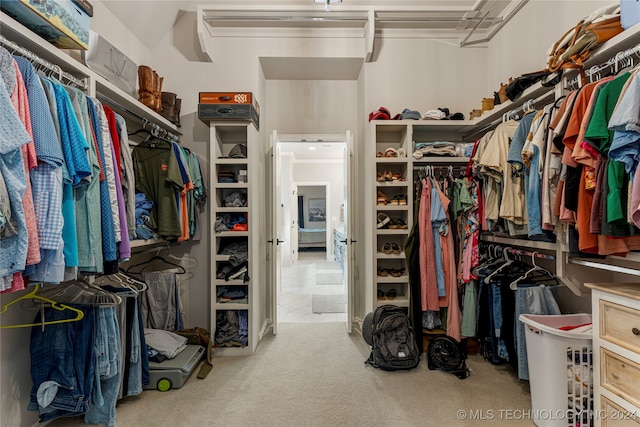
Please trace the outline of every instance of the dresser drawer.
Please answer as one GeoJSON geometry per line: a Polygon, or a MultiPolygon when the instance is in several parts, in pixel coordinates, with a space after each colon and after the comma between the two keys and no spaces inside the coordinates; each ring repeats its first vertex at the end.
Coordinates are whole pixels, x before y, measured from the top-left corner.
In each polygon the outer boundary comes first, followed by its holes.
{"type": "Polygon", "coordinates": [[[597,418],[601,420],[601,427],[640,427],[640,415],[626,410],[603,396],[601,399],[600,411],[597,418]]]}
{"type": "Polygon", "coordinates": [[[600,383],[602,387],[606,389],[637,407],[640,407],[640,364],[631,361],[606,349],[601,348],[600,355],[600,383]]]}
{"type": "Polygon", "coordinates": [[[640,353],[640,310],[627,307],[604,300],[600,300],[599,304],[600,314],[600,337],[606,340],[629,350],[635,353],[640,353]]]}

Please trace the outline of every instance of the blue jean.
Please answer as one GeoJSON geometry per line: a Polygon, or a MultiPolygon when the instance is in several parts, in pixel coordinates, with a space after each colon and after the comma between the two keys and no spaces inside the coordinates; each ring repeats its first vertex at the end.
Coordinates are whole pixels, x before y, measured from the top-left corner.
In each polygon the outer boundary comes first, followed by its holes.
{"type": "Polygon", "coordinates": [[[116,315],[115,307],[101,307],[97,311],[96,334],[94,344],[96,365],[92,398],[85,416],[85,422],[89,424],[106,424],[110,427],[115,426],[116,412],[116,405],[120,383],[122,376],[119,326],[116,315]]]}
{"type": "Polygon", "coordinates": [[[534,154],[532,158],[530,168],[526,170],[524,179],[525,185],[526,204],[528,225],[528,236],[530,237],[544,234],[542,229],[541,206],[542,195],[541,180],[538,171],[540,156],[538,147],[533,147],[534,154]]]}
{"type": "Polygon", "coordinates": [[[128,396],[137,395],[142,392],[142,360],[141,337],[141,325],[138,319],[140,318],[138,303],[136,302],[133,312],[134,317],[131,328],[130,362],[129,369],[127,393],[128,396]]]}
{"type": "Polygon", "coordinates": [[[432,222],[432,228],[434,244],[435,269],[437,282],[438,296],[442,297],[446,296],[445,282],[443,262],[442,256],[441,236],[439,230],[441,223],[439,222],[432,222]]]}
{"type": "Polygon", "coordinates": [[[491,285],[493,313],[493,334],[495,341],[496,352],[494,355],[494,360],[496,357],[509,361],[509,354],[505,344],[501,336],[501,333],[503,324],[502,301],[502,296],[499,282],[492,282],[491,285]]]}
{"type": "Polygon", "coordinates": [[[524,380],[529,380],[528,364],[525,335],[525,327],[523,322],[519,320],[519,314],[556,315],[561,314],[557,303],[551,289],[545,286],[529,285],[519,284],[516,290],[515,301],[516,310],[514,320],[516,324],[514,329],[516,334],[516,346],[518,357],[518,378],[524,380]]]}
{"type": "MultiPolygon", "coordinates": [[[[83,311],[84,316],[82,320],[50,325],[32,327],[30,345],[32,388],[27,409],[32,411],[39,410],[41,423],[60,417],[81,415],[86,412],[92,390],[95,365],[93,344],[96,307],[87,305],[73,306],[83,311]]],[[[70,318],[68,310],[61,311],[49,307],[42,309],[45,321],[61,320],[70,318]]],[[[38,312],[34,323],[41,322],[41,314],[38,312]]]]}

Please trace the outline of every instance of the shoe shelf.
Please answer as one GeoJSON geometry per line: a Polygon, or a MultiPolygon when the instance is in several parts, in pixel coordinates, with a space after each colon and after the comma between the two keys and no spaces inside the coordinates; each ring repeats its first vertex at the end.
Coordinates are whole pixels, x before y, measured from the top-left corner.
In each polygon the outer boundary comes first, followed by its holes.
{"type": "Polygon", "coordinates": [[[377,276],[375,281],[379,284],[384,283],[404,283],[408,282],[409,278],[409,276],[405,274],[406,275],[398,276],[400,277],[386,276],[387,277],[377,276]]]}
{"type": "Polygon", "coordinates": [[[376,206],[378,211],[407,211],[407,205],[392,205],[386,204],[388,205],[378,205],[376,206]]]}
{"type": "Polygon", "coordinates": [[[412,202],[409,198],[412,192],[412,159],[410,150],[412,145],[412,130],[410,121],[372,121],[370,130],[374,143],[369,145],[370,157],[374,164],[371,189],[374,205],[372,209],[374,213],[371,251],[372,267],[370,271],[372,287],[372,309],[379,305],[388,304],[408,307],[410,298],[406,259],[404,252],[404,243],[408,235],[413,213],[412,202]],[[382,228],[378,228],[379,215],[390,220],[382,228]],[[391,275],[391,270],[402,271],[402,275],[395,277],[391,275]],[[390,291],[396,294],[395,298],[387,300],[386,295],[390,291]],[[385,247],[394,249],[397,253],[383,253],[385,247]],[[387,270],[388,274],[384,276],[377,275],[380,270],[387,270]],[[407,228],[394,228],[400,224],[407,228]],[[379,199],[387,202],[378,204],[379,199]],[[384,299],[378,299],[381,292],[384,299]]]}
{"type": "Polygon", "coordinates": [[[217,313],[234,311],[246,313],[248,318],[248,336],[238,341],[232,341],[230,346],[216,346],[216,356],[228,356],[250,355],[255,351],[258,339],[259,326],[253,323],[256,311],[259,303],[254,296],[257,292],[255,280],[259,281],[260,257],[255,254],[259,249],[259,223],[260,213],[259,192],[253,190],[259,185],[257,174],[252,174],[258,163],[257,130],[247,122],[209,121],[211,154],[210,177],[212,192],[212,203],[210,220],[212,225],[212,255],[210,265],[211,284],[210,297],[210,322],[214,337],[217,327],[217,313]],[[217,276],[219,271],[231,265],[232,255],[221,252],[230,244],[239,244],[246,245],[248,262],[247,269],[248,280],[245,281],[244,273],[237,278],[228,280],[217,276]],[[215,231],[214,225],[219,215],[236,214],[246,216],[248,231],[215,231]],[[225,302],[220,301],[218,294],[222,287],[229,287],[246,291],[246,298],[237,303],[230,299],[225,302]],[[232,206],[239,203],[245,206],[232,206]],[[239,342],[247,344],[242,346],[239,342]]]}
{"type": "Polygon", "coordinates": [[[377,252],[376,254],[376,258],[379,259],[402,260],[406,258],[404,251],[400,251],[402,252],[398,254],[388,254],[381,252],[377,252]]]}

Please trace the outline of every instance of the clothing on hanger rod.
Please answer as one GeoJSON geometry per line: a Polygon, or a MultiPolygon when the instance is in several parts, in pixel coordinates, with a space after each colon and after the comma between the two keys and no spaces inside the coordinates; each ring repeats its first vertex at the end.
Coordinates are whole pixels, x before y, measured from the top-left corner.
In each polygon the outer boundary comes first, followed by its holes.
{"type": "MultiPolygon", "coordinates": [[[[635,66],[634,65],[633,56],[640,53],[640,43],[634,47],[626,50],[620,51],[606,62],[602,64],[593,66],[589,69],[585,71],[585,76],[591,82],[601,79],[601,71],[609,69],[612,75],[617,75],[621,70],[635,66]],[[592,78],[597,75],[597,78],[592,78]]],[[[577,76],[567,83],[567,89],[571,88],[576,89],[581,86],[581,76],[577,76]]]]}
{"type": "Polygon", "coordinates": [[[7,39],[2,35],[0,35],[0,44],[1,44],[12,50],[12,53],[16,53],[26,58],[33,63],[45,68],[54,73],[56,73],[57,77],[60,82],[64,82],[64,80],[78,87],[83,90],[87,88],[87,84],[86,79],[79,79],[71,74],[63,71],[60,66],[50,63],[29,50],[7,39]]]}

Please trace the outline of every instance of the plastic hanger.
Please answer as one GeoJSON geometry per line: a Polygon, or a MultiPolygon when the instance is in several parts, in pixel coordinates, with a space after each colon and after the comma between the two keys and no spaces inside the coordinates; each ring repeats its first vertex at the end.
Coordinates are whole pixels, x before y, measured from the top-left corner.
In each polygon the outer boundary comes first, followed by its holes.
{"type": "Polygon", "coordinates": [[[555,276],[551,272],[539,266],[535,262],[535,256],[539,253],[534,251],[531,256],[532,262],[532,268],[525,272],[522,276],[510,283],[510,290],[516,290],[518,283],[525,279],[529,277],[531,273],[538,272],[542,272],[549,276],[555,276]]]}
{"type": "Polygon", "coordinates": [[[484,284],[489,284],[491,278],[514,262],[514,260],[509,258],[507,254],[511,248],[509,247],[508,247],[503,250],[503,255],[504,259],[506,262],[498,267],[498,268],[488,275],[484,280],[484,284]]]}
{"type": "Polygon", "coordinates": [[[116,273],[116,275],[123,280],[131,284],[132,286],[137,287],[139,292],[142,292],[147,290],[148,289],[148,285],[146,283],[126,274],[127,273],[121,272],[116,273]]]}
{"type": "Polygon", "coordinates": [[[117,295],[89,282],[81,277],[76,280],[65,282],[52,288],[40,291],[39,295],[44,296],[59,302],[68,303],[89,304],[99,306],[118,306],[123,300],[117,295]]]}
{"type": "Polygon", "coordinates": [[[62,319],[50,321],[45,321],[38,323],[33,323],[10,325],[0,325],[0,329],[17,328],[51,325],[78,321],[84,318],[84,313],[78,309],[42,296],[37,293],[39,289],[39,284],[36,284],[32,291],[18,298],[17,298],[6,304],[0,309],[0,314],[5,313],[8,309],[8,307],[20,301],[27,300],[27,299],[40,301],[42,304],[46,303],[51,305],[52,308],[61,311],[67,310],[76,313],[76,318],[62,319]]]}

